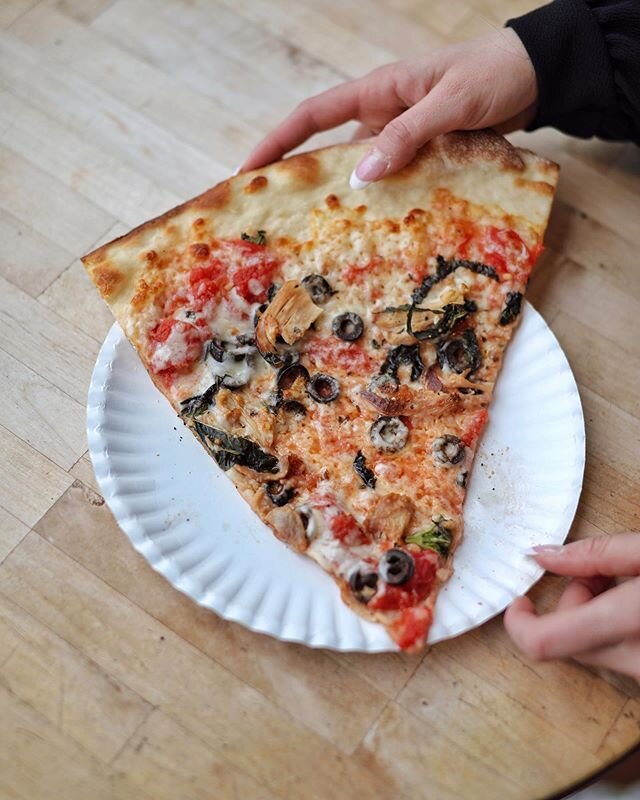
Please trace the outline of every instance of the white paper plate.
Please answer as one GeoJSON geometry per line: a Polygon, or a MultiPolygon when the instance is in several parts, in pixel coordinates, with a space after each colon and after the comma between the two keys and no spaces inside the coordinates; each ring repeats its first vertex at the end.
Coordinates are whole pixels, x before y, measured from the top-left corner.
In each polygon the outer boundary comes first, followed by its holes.
{"type": "MultiPolygon", "coordinates": [[[[364,621],[342,603],[335,584],[314,562],[287,549],[254,514],[156,389],[118,325],[114,325],[104,342],[94,370],[88,400],[88,440],[95,473],[104,496],[121,528],[154,568],[195,601],[223,616],[263,633],[317,647],[373,652],[397,649],[382,627],[364,621]]],[[[468,631],[503,610],[511,600],[527,591],[543,572],[523,551],[535,543],[562,543],[570,528],[581,489],[585,455],[584,421],[577,387],[564,354],[544,320],[528,303],[524,305],[521,323],[508,350],[491,409],[491,418],[478,451],[465,507],[465,538],[454,559],[455,575],[441,593],[429,639],[433,643],[468,631]]]]}

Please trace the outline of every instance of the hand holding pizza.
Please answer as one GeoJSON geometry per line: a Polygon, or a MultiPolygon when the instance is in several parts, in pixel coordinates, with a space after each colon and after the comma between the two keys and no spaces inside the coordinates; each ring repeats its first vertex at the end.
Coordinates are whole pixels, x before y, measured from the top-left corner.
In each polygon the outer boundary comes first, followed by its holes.
{"type": "Polygon", "coordinates": [[[523,127],[533,118],[537,100],[536,76],[527,52],[517,34],[509,27],[484,37],[441,48],[424,56],[383,66],[358,79],[348,81],[303,102],[257,146],[242,166],[243,171],[260,167],[277,160],[318,132],[330,129],[351,120],[358,120],[361,124],[354,138],[375,136],[370,149],[357,166],[352,177],[352,188],[361,188],[368,183],[397,171],[411,160],[419,148],[436,135],[455,130],[471,130],[492,127],[503,133],[523,127]]]}
{"type": "Polygon", "coordinates": [[[640,680],[640,533],[626,533],[608,537],[592,538],[574,542],[560,548],[540,547],[535,556],[538,563],[549,571],[572,578],[560,599],[555,611],[539,616],[530,600],[525,597],[517,599],[505,613],[505,627],[512,640],[533,660],[542,661],[557,658],[572,657],[580,663],[611,669],[640,680]],[[621,582],[616,582],[616,577],[629,578],[621,582]]]}

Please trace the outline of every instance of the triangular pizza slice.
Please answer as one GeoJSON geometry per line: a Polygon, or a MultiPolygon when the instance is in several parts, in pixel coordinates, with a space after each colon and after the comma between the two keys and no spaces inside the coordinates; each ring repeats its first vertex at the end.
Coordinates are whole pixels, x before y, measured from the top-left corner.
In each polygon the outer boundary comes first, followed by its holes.
{"type": "Polygon", "coordinates": [[[338,582],[344,601],[365,618],[383,624],[402,649],[417,650],[426,642],[438,589],[452,572],[451,559],[462,535],[465,488],[506,345],[516,325],[529,274],[538,257],[558,175],[556,164],[514,147],[492,131],[449,134],[430,142],[403,171],[356,192],[348,187],[348,176],[364,152],[362,144],[338,146],[300,155],[227,181],[83,258],[87,270],[139,354],[152,379],[252,507],[284,543],[316,560],[338,582]]]}

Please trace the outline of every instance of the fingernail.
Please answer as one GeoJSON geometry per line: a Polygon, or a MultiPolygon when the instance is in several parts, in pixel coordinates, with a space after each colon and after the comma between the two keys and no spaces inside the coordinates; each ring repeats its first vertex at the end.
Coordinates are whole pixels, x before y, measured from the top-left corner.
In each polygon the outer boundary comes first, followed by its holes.
{"type": "Polygon", "coordinates": [[[389,165],[389,158],[376,148],[372,148],[363,158],[356,167],[352,175],[350,183],[352,187],[358,189],[363,188],[370,183],[384,175],[389,165]]]}
{"type": "Polygon", "coordinates": [[[564,550],[564,545],[550,545],[537,545],[527,549],[524,552],[524,554],[530,556],[534,556],[547,553],[556,553],[560,552],[564,550]]]}
{"type": "Polygon", "coordinates": [[[240,171],[242,164],[237,165],[231,173],[232,177],[238,175],[240,171]]]}

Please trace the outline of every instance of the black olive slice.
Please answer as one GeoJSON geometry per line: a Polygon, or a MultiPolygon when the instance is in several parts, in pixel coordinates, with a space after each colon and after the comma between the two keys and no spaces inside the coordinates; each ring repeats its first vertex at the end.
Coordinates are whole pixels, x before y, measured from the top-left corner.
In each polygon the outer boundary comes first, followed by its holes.
{"type": "Polygon", "coordinates": [[[225,343],[214,338],[215,339],[210,340],[207,347],[207,353],[216,361],[220,363],[224,362],[225,354],[225,343]]]}
{"type": "Polygon", "coordinates": [[[461,488],[465,488],[466,486],[467,481],[468,473],[467,471],[463,471],[458,474],[456,481],[457,485],[461,487],[461,488]]]}
{"type": "Polygon", "coordinates": [[[360,316],[353,312],[345,312],[335,317],[332,322],[332,330],[335,336],[344,341],[354,341],[358,339],[362,336],[364,329],[364,325],[360,316]]]}
{"type": "Polygon", "coordinates": [[[326,303],[335,292],[331,287],[324,277],[318,274],[312,274],[307,276],[302,280],[302,284],[310,296],[313,302],[317,305],[322,305],[326,303]]]}
{"type": "Polygon", "coordinates": [[[378,575],[374,572],[366,572],[358,568],[352,572],[349,578],[349,585],[353,593],[357,600],[365,604],[369,602],[374,595],[376,591],[378,579],[378,575]]]}
{"type": "Polygon", "coordinates": [[[381,416],[372,425],[370,429],[370,437],[373,444],[380,451],[389,453],[396,452],[406,445],[409,433],[409,429],[399,417],[381,416]]]}
{"type": "Polygon", "coordinates": [[[267,298],[270,303],[273,299],[279,288],[276,284],[271,284],[267,292],[267,298]]]}
{"type": "Polygon", "coordinates": [[[274,414],[278,411],[284,401],[282,391],[276,390],[268,395],[266,402],[266,406],[269,411],[274,414]]]}
{"type": "Polygon", "coordinates": [[[295,493],[292,487],[285,486],[281,481],[269,481],[265,483],[265,493],[274,505],[280,507],[286,505],[293,497],[295,493]]]}
{"type": "Polygon", "coordinates": [[[303,378],[306,383],[309,379],[309,373],[306,367],[299,363],[293,363],[280,368],[277,374],[276,382],[278,389],[289,389],[298,378],[303,378]]]}
{"type": "Polygon", "coordinates": [[[366,460],[363,452],[359,450],[353,462],[354,471],[361,479],[366,487],[373,489],[375,489],[376,483],[376,477],[374,473],[370,468],[366,466],[366,460]]]}
{"type": "Polygon", "coordinates": [[[391,585],[400,585],[406,583],[413,577],[415,570],[415,563],[411,554],[404,550],[393,548],[384,553],[380,560],[378,568],[381,576],[385,582],[391,585]]]}
{"type": "Polygon", "coordinates": [[[279,410],[293,414],[298,417],[305,416],[307,411],[307,410],[303,403],[293,399],[285,399],[280,403],[279,410]]]}
{"type": "Polygon", "coordinates": [[[475,372],[481,365],[481,355],[477,339],[473,330],[468,328],[461,337],[447,340],[440,343],[437,349],[437,358],[442,368],[447,368],[459,374],[475,372]]]}
{"type": "Polygon", "coordinates": [[[410,377],[412,381],[418,380],[424,370],[424,365],[421,359],[419,345],[399,345],[389,351],[385,360],[380,369],[381,374],[387,374],[397,379],[400,366],[405,365],[411,366],[411,372],[410,377]]]}
{"type": "Polygon", "coordinates": [[[340,391],[339,383],[337,379],[325,373],[316,373],[310,377],[307,385],[306,390],[310,397],[316,401],[322,403],[327,403],[335,400],[338,398],[340,391]]]}
{"type": "Polygon", "coordinates": [[[446,466],[450,466],[458,464],[464,459],[465,453],[465,446],[457,436],[446,434],[435,439],[432,444],[432,452],[434,460],[438,463],[446,466]]]}

